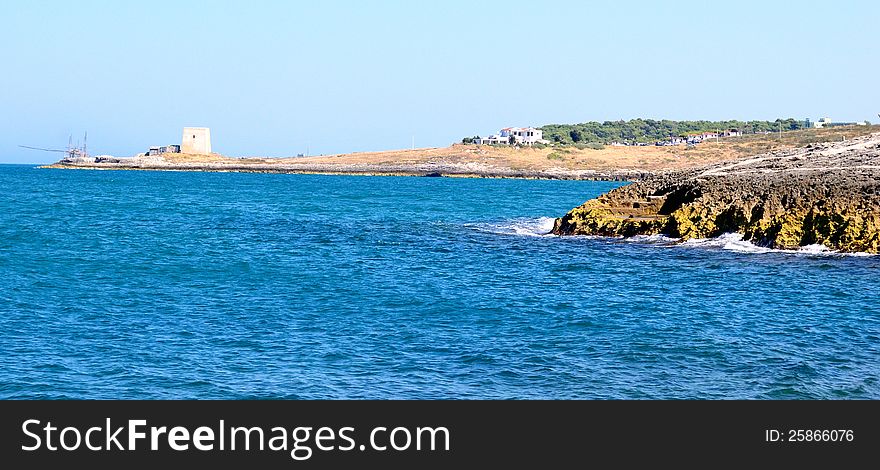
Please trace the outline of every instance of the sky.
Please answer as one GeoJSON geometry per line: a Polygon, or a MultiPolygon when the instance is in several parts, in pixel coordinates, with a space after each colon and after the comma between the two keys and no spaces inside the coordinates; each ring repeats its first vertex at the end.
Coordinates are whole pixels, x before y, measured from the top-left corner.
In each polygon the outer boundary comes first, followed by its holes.
{"type": "Polygon", "coordinates": [[[213,151],[232,156],[297,156],[403,148],[445,146],[473,134],[486,135],[504,127],[641,118],[692,120],[807,118],[832,117],[835,121],[880,120],[880,34],[876,26],[880,10],[878,1],[742,1],[732,2],[674,1],[446,1],[440,2],[382,1],[286,1],[208,2],[152,0],[148,2],[28,1],[0,2],[0,162],[37,163],[57,160],[59,155],[22,149],[19,145],[64,148],[71,133],[76,141],[87,131],[90,153],[129,156],[153,146],[180,143],[183,126],[211,127],[213,151]]]}

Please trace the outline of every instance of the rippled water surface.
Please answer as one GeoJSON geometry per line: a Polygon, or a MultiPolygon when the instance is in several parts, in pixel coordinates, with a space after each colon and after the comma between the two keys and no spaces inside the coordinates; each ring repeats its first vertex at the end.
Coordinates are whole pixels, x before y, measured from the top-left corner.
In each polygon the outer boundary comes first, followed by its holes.
{"type": "Polygon", "coordinates": [[[657,237],[632,240],[543,236],[555,217],[617,183],[386,177],[40,170],[25,165],[0,167],[0,398],[880,398],[880,309],[877,305],[880,257],[843,256],[812,250],[788,254],[758,249],[731,236],[681,245],[657,237]]]}

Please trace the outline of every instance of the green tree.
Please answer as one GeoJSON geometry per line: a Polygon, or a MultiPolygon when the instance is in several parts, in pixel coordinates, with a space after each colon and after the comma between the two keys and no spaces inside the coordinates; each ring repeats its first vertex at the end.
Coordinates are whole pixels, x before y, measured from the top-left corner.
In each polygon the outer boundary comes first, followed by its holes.
{"type": "Polygon", "coordinates": [[[597,143],[606,144],[617,141],[648,143],[667,139],[671,136],[675,136],[712,131],[722,131],[730,129],[737,129],[746,134],[795,130],[803,128],[803,122],[789,118],[772,121],[740,121],[736,120],[714,121],[681,121],[640,119],[597,122],[588,122],[576,124],[549,124],[541,128],[548,139],[558,144],[567,145],[582,143],[597,143]]]}

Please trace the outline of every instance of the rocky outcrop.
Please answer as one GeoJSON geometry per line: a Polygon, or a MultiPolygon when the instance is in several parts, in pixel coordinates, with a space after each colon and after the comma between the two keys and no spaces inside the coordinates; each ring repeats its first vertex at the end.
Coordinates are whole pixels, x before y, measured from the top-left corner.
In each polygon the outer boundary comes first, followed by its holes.
{"type": "Polygon", "coordinates": [[[844,252],[880,252],[880,132],[869,136],[842,142],[815,144],[799,149],[760,155],[736,161],[716,164],[696,169],[656,175],[611,191],[576,208],[555,222],[553,232],[560,235],[584,234],[627,237],[639,234],[662,234],[682,239],[714,237],[728,232],[743,233],[743,238],[758,245],[791,250],[804,245],[820,244],[844,252]]]}

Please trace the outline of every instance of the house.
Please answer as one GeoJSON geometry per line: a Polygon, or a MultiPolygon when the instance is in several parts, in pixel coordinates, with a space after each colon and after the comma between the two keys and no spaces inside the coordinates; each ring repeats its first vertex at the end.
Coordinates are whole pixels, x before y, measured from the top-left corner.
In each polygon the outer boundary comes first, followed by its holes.
{"type": "Polygon", "coordinates": [[[813,123],[813,127],[816,128],[834,127],[856,125],[867,125],[867,122],[832,122],[830,117],[822,117],[817,122],[813,123]]]}
{"type": "Polygon", "coordinates": [[[816,128],[822,128],[826,126],[827,125],[831,124],[831,118],[829,117],[823,117],[814,123],[813,122],[813,127],[816,128]]]}
{"type": "Polygon", "coordinates": [[[675,146],[680,145],[686,143],[686,139],[682,137],[678,136],[670,136],[668,140],[655,142],[655,146],[675,146]]]}
{"type": "Polygon", "coordinates": [[[508,136],[512,135],[514,138],[517,144],[531,145],[535,143],[543,140],[543,135],[542,130],[531,127],[524,128],[518,127],[513,127],[509,128],[501,129],[502,135],[506,132],[508,136]]]}
{"type": "Polygon", "coordinates": [[[479,144],[510,144],[512,138],[515,145],[532,145],[536,143],[548,143],[543,138],[543,132],[539,129],[531,127],[509,127],[500,130],[499,133],[491,135],[485,138],[475,140],[474,143],[479,144]]]}

